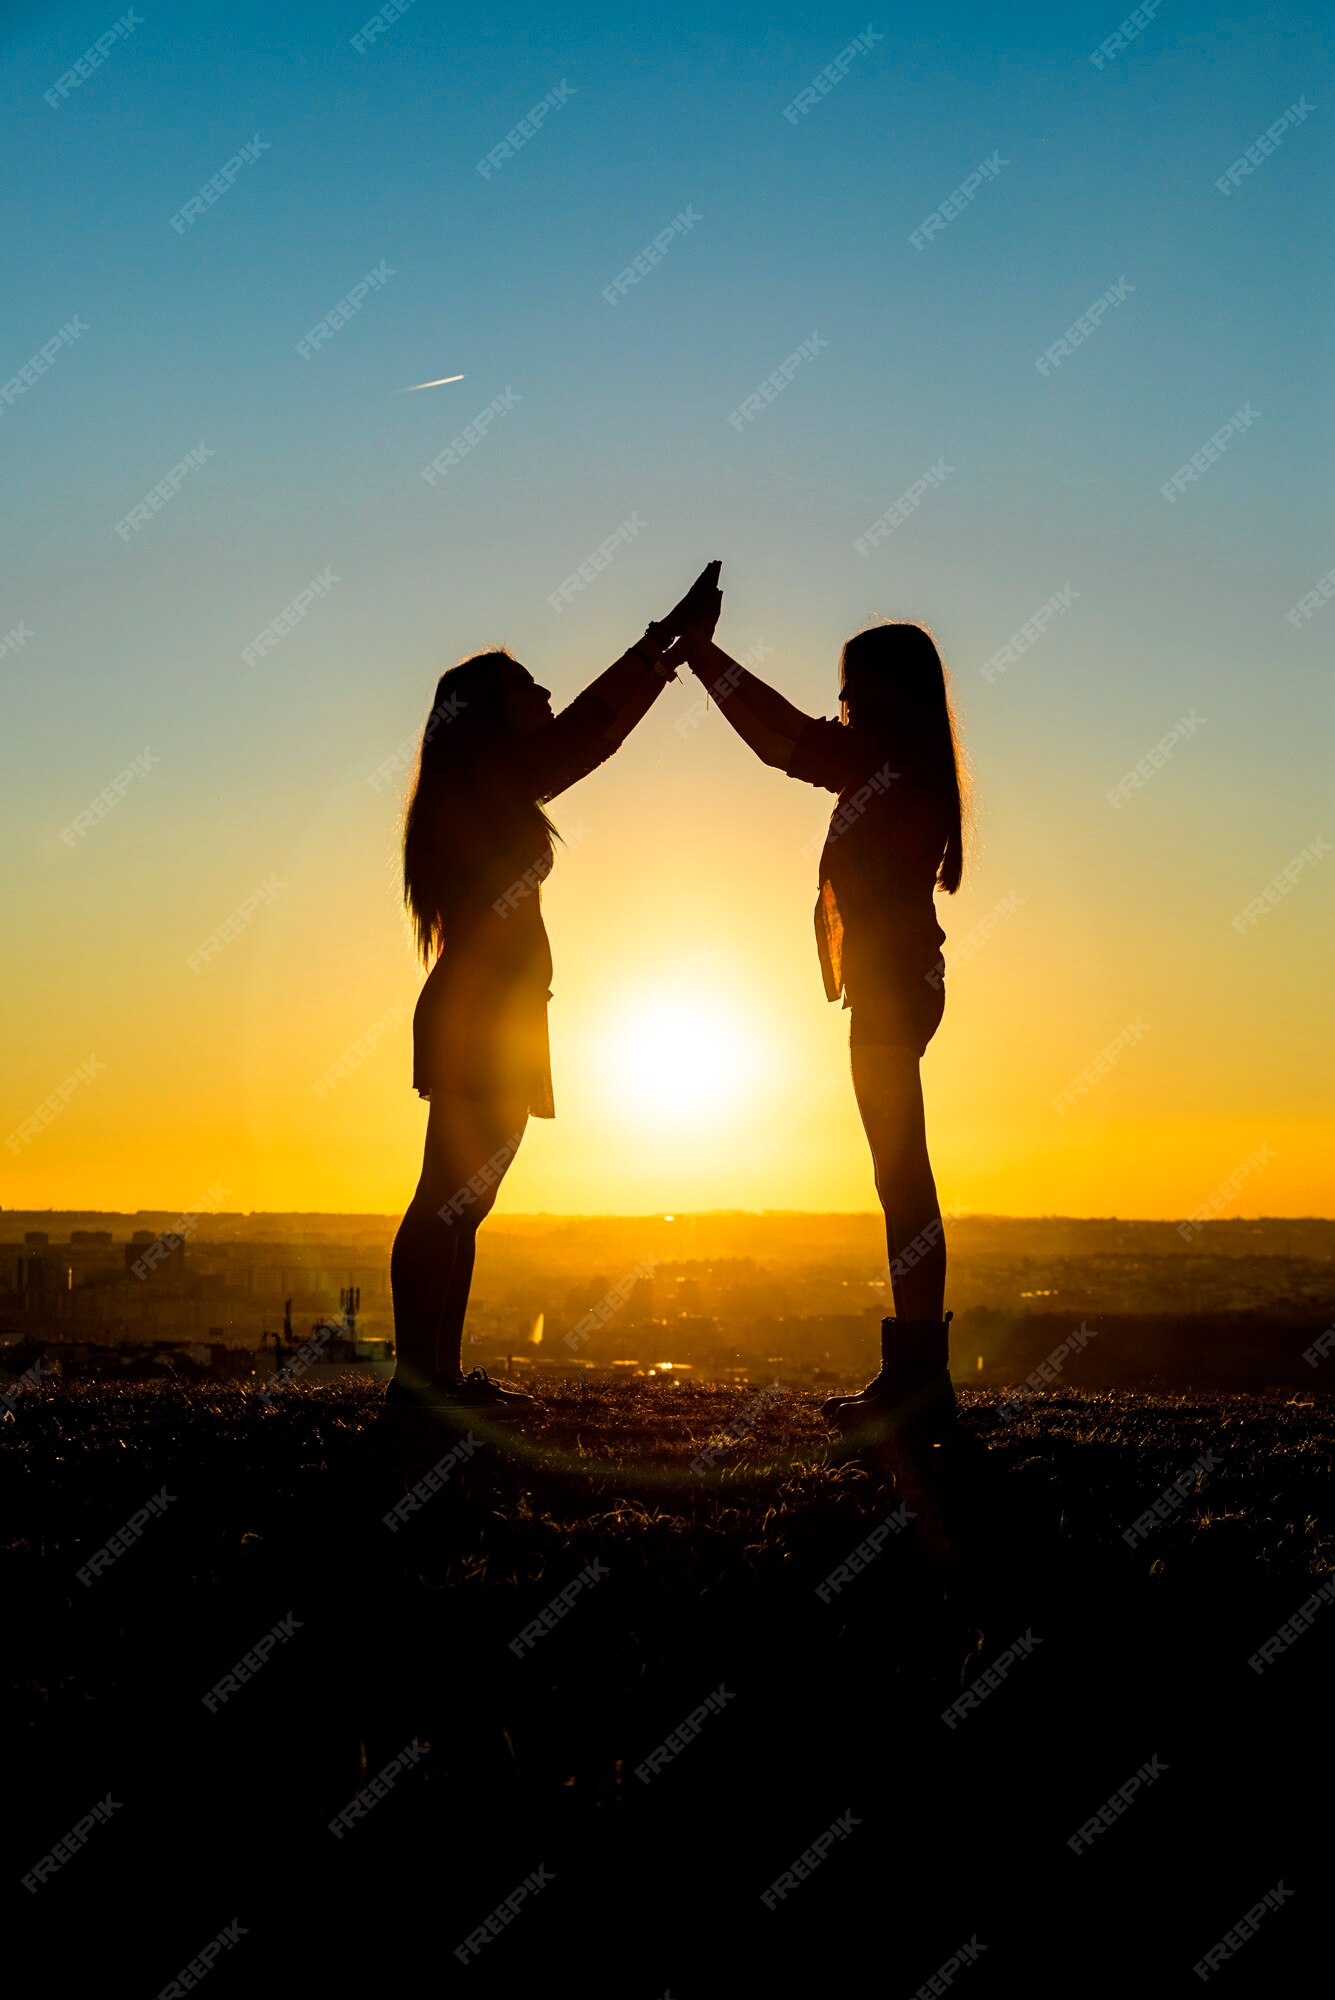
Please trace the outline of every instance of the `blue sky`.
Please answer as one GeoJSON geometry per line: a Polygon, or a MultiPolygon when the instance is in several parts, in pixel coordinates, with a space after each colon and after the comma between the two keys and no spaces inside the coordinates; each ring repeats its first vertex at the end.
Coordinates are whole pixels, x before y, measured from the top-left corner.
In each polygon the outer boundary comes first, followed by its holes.
{"type": "MultiPolygon", "coordinates": [[[[672,12],[448,9],[420,0],[362,54],[359,6],[154,8],[54,110],[42,96],[116,18],[110,7],[34,7],[5,28],[12,174],[2,208],[8,270],[3,379],[77,313],[89,328],[0,418],[8,508],[0,634],[23,620],[36,636],[0,664],[6,845],[19,874],[14,918],[44,940],[21,1013],[22,1100],[84,1051],[78,987],[87,944],[128,1012],[145,969],[170,965],[276,862],[306,871],[282,934],[296,964],[315,965],[355,934],[393,983],[404,971],[392,889],[395,800],[368,789],[365,774],[421,723],[435,673],[478,645],[506,641],[564,698],[669,604],[706,558],[725,558],[725,644],[765,642],[784,691],[828,714],[840,640],[877,614],[926,619],[952,662],[978,778],[983,843],[975,916],[1020,880],[1056,883],[1062,904],[1029,940],[1034,980],[1065,976],[1098,1017],[1072,1031],[1072,1060],[1174,962],[1233,990],[1221,1076],[1268,1034],[1274,984],[1236,954],[1229,916],[1322,827],[1330,726],[1329,611],[1294,630],[1284,615],[1335,563],[1330,512],[1327,66],[1315,13],[1285,8],[1232,16],[1168,0],[1133,45],[1097,69],[1088,57],[1123,18],[1118,7],[935,7],[914,19],[777,8],[672,12]],[[1131,814],[1110,820],[1105,790],[1194,704],[1208,724],[1131,814]],[[148,743],[162,761],[73,853],[59,829],[148,743]],[[1000,683],[979,667],[1066,582],[1079,600],[1000,683]],[[240,649],[326,569],[340,581],[258,668],[240,649]],[[559,617],[545,598],[624,519],[646,525],[559,617]],[[214,454],[128,542],[114,532],[130,507],[201,441],[214,454]],[[488,402],[510,389],[515,406],[437,487],[421,471],[488,402]],[[728,413],[813,332],[826,343],[757,419],[735,430],[728,413]],[[1173,505],[1159,488],[1238,408],[1257,418],[1173,505]],[[940,459],[952,472],[870,557],[853,540],[940,459]],[[1229,197],[1214,182],[1291,104],[1316,107],[1229,197]],[[602,289],[684,209],[701,218],[613,308],[602,289]],[[1120,279],[1128,295],[1046,380],[1035,359],[1120,279]],[[267,149],[181,234],[169,218],[257,133],[267,149]],[[309,361],[295,343],[379,265],[393,274],[309,361]],[[1006,164],[922,251],[909,233],[985,159],[1006,164]],[[475,163],[563,82],[571,91],[524,147],[484,180],[475,163]],[[783,107],[868,26],[878,37],[796,124],[783,107]],[[405,384],[458,373],[463,382],[406,396],[405,384]]],[[[808,894],[791,831],[793,800],[718,726],[683,739],[655,717],[597,793],[599,821],[647,872],[674,857],[689,883],[720,838],[808,894]]],[[[1275,912],[1295,976],[1315,977],[1317,877],[1303,913],[1275,912]]]]}

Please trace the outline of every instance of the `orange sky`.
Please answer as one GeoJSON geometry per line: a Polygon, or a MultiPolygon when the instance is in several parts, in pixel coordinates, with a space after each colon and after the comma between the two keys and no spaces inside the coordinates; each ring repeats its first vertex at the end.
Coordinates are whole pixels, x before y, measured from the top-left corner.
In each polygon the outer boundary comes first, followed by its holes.
{"type": "MultiPolygon", "coordinates": [[[[396,828],[404,778],[377,785],[371,774],[415,730],[431,672],[400,670],[330,719],[320,768],[283,785],[277,752],[259,740],[234,789],[199,787],[167,756],[73,849],[48,827],[33,842],[19,931],[29,942],[10,987],[4,1130],[20,1137],[0,1153],[6,1206],[192,1207],[277,1208],[393,1210],[411,1193],[426,1111],[410,1090],[410,1014],[419,986],[397,900],[396,828]],[[197,971],[187,961],[210,932],[268,881],[251,919],[197,971]],[[73,1075],[66,1106],[35,1129],[25,1121],[73,1075]],[[354,1073],[331,1084],[325,1072],[360,1043],[354,1073]]],[[[1127,810],[1109,808],[1104,779],[1127,765],[1123,750],[1087,745],[1087,768],[1038,758],[1015,770],[1007,692],[960,670],[960,707],[978,778],[979,839],[963,893],[940,903],[951,965],[945,1019],[924,1063],[930,1134],[943,1204],[970,1210],[1139,1216],[1330,1212],[1329,1135],[1315,1091],[1318,993],[1329,990],[1329,942],[1311,920],[1331,887],[1315,864],[1245,933],[1231,919],[1302,843],[1265,825],[1264,798],[1224,800],[1229,773],[1188,742],[1127,810]]],[[[671,687],[627,747],[554,809],[567,840],[544,899],[556,964],[551,1020],[558,1120],[533,1124],[502,1198],[511,1209],[602,1212],[738,1207],[858,1208],[875,1200],[847,1073],[847,1018],[825,1002],[810,927],[816,842],[831,800],[757,765],[715,711],[694,726],[695,684],[671,687]]],[[[839,628],[828,621],[800,661],[777,641],[765,667],[795,699],[829,713],[839,628]]],[[[573,632],[517,649],[565,699],[612,648],[613,613],[586,621],[606,638],[590,659],[573,632]]],[[[743,651],[765,628],[726,614],[721,636],[743,651]]]]}

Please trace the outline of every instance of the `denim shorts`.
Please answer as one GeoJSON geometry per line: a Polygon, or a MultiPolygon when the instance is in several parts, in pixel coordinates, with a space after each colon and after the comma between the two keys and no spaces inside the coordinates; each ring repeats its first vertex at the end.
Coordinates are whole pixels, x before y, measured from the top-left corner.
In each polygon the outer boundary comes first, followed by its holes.
{"type": "Polygon", "coordinates": [[[880,982],[867,991],[846,995],[845,1005],[850,1009],[850,1047],[882,1046],[910,1049],[921,1058],[942,1020],[945,1002],[944,959],[940,959],[925,978],[894,979],[880,982]]]}

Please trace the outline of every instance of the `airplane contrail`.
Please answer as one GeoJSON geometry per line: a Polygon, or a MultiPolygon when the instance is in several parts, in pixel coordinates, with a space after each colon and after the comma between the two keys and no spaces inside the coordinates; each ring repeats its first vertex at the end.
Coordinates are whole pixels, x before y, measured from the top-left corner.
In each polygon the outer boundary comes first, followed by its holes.
{"type": "Polygon", "coordinates": [[[461,374],[415,385],[411,385],[402,393],[411,393],[417,390],[443,385],[465,379],[461,374]]]}

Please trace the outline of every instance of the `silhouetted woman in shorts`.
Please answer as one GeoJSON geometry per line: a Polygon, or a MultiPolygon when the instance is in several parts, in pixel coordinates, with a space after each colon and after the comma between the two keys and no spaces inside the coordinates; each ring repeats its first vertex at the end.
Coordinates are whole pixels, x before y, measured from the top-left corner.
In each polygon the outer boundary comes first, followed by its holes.
{"type": "Polygon", "coordinates": [[[811,718],[713,644],[709,635],[689,629],[669,660],[684,654],[732,726],[765,763],[838,796],[820,862],[815,932],[827,997],[849,1008],[853,1088],[872,1154],[877,1192],[884,1211],[894,1316],[883,1321],[881,1370],[858,1398],[830,1398],[824,1412],[843,1429],[887,1416],[931,1430],[950,1425],[955,1405],[948,1370],[948,1322],[944,1309],[946,1254],[939,1204],[928,1151],[919,1063],[942,1018],[944,999],[943,931],[936,918],[934,891],[956,892],[962,876],[963,777],[943,664],[930,633],[914,623],[884,623],[849,638],[840,657],[840,721],[811,718]]]}

